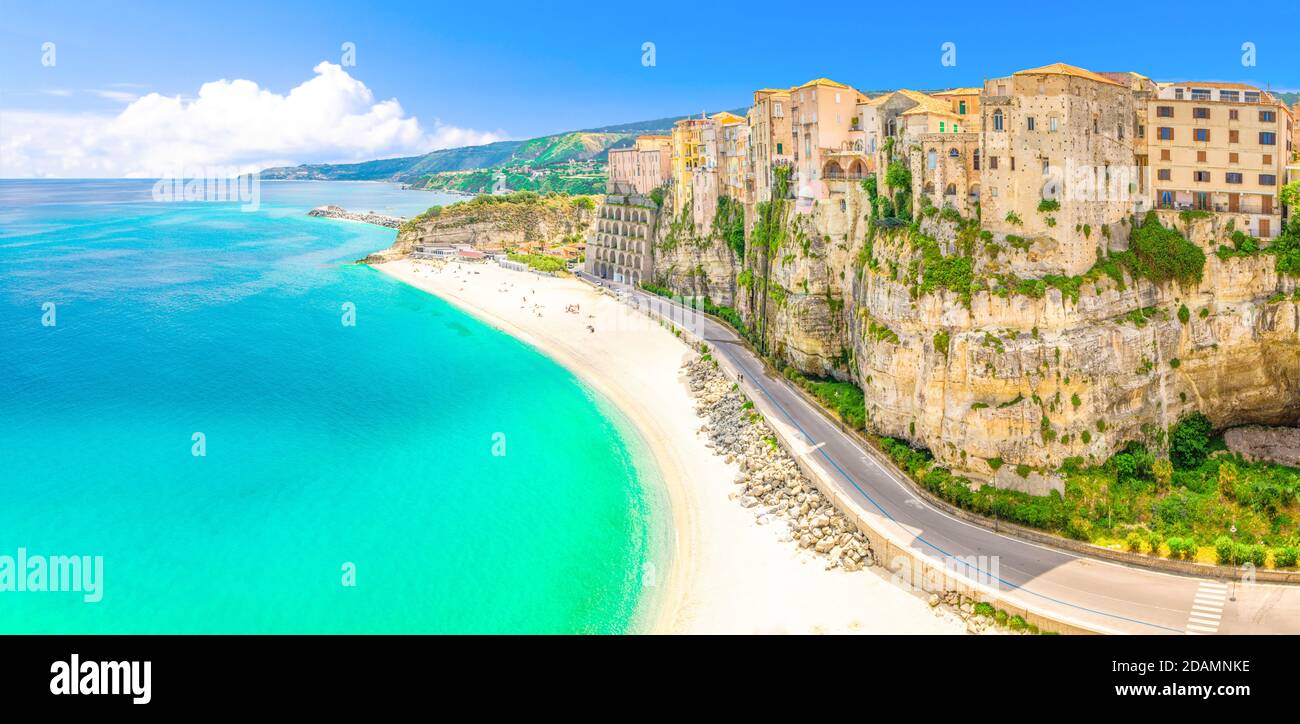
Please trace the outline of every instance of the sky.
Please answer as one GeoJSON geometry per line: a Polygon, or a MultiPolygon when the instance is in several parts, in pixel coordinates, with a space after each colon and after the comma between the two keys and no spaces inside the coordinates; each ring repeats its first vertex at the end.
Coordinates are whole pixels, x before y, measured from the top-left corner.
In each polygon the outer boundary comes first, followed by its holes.
{"type": "Polygon", "coordinates": [[[1282,91],[1300,88],[1300,45],[1294,38],[1300,7],[1294,0],[1250,8],[1188,0],[1161,8],[1134,2],[953,4],[772,2],[650,3],[488,2],[134,2],[0,1],[0,177],[158,176],[170,163],[264,165],[358,161],[748,105],[754,88],[795,85],[823,75],[865,90],[975,86],[985,78],[1060,61],[1097,70],[1136,70],[1157,80],[1239,80],[1282,91]],[[1243,64],[1246,43],[1254,44],[1254,65],[1243,64]]]}

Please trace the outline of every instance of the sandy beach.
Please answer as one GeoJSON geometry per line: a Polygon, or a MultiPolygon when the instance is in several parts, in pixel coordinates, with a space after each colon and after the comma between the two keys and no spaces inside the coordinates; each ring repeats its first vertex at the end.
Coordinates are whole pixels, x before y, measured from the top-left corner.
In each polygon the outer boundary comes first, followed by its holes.
{"type": "Polygon", "coordinates": [[[759,526],[753,513],[729,498],[738,469],[708,448],[681,365],[696,354],[670,331],[580,281],[507,270],[493,264],[427,263],[403,259],[375,266],[379,271],[448,301],[476,317],[538,348],[619,407],[647,441],[662,475],[674,526],[671,570],[655,585],[645,627],[652,633],[962,633],[962,621],[893,585],[876,568],[863,571],[826,570],[823,559],[782,539],[777,525],[759,526]]]}

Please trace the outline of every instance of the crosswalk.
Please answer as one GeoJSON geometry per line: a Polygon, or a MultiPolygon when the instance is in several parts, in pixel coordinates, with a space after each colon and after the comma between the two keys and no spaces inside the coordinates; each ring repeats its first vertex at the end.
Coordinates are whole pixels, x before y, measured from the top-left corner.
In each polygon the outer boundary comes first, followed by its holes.
{"type": "Polygon", "coordinates": [[[1203,635],[1216,633],[1219,628],[1223,609],[1226,601],[1228,589],[1226,584],[1207,580],[1201,582],[1196,593],[1185,630],[1188,635],[1203,635]]]}

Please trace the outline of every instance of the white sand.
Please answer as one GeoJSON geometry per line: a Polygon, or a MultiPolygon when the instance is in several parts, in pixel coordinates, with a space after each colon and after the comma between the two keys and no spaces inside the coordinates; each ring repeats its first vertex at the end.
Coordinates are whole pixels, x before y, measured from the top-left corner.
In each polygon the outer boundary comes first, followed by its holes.
{"type": "Polygon", "coordinates": [[[784,522],[758,526],[754,514],[728,498],[738,468],[707,449],[681,365],[695,353],[668,330],[576,279],[549,277],[503,269],[494,264],[446,264],[400,260],[376,266],[380,271],[445,299],[486,322],[537,347],[617,405],[634,424],[651,448],[665,483],[673,517],[674,541],[671,571],[658,579],[649,599],[655,608],[644,617],[650,631],[668,633],[961,633],[964,625],[950,615],[936,615],[924,601],[891,584],[877,569],[855,572],[825,569],[821,559],[782,539],[784,522]],[[563,311],[569,304],[579,304],[579,315],[563,311]]]}

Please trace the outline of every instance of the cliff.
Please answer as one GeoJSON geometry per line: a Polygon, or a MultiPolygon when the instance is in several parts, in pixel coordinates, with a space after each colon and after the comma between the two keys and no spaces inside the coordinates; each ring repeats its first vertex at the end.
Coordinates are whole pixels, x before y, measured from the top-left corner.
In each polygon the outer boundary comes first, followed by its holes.
{"type": "Polygon", "coordinates": [[[1017,278],[1052,239],[992,234],[952,212],[927,209],[916,226],[869,219],[867,196],[857,184],[844,184],[809,214],[795,214],[786,200],[751,210],[743,258],[713,235],[655,251],[655,277],[680,294],[708,293],[715,303],[734,306],[776,365],[811,376],[852,380],[865,391],[866,430],[927,447],[941,464],[971,477],[1041,493],[1062,485],[1052,473],[1070,458],[1100,463],[1132,440],[1160,446],[1165,430],[1184,414],[1200,410],[1219,428],[1250,423],[1285,425],[1300,423],[1300,304],[1296,278],[1277,273],[1274,256],[1247,244],[1237,251],[1232,217],[1162,214],[1163,226],[1176,229],[1206,255],[1200,277],[1154,281],[1126,244],[1139,220],[1125,221],[1125,229],[1090,234],[1102,249],[1095,268],[1077,277],[1017,278]],[[1010,474],[1025,465],[1037,474],[1010,474]]]}
{"type": "Polygon", "coordinates": [[[380,262],[407,255],[418,245],[467,245],[486,250],[514,249],[526,246],[542,247],[585,239],[594,219],[595,202],[591,198],[554,195],[541,196],[528,191],[500,196],[483,196],[445,206],[435,206],[403,224],[393,245],[389,249],[369,257],[366,262],[380,262]]]}

